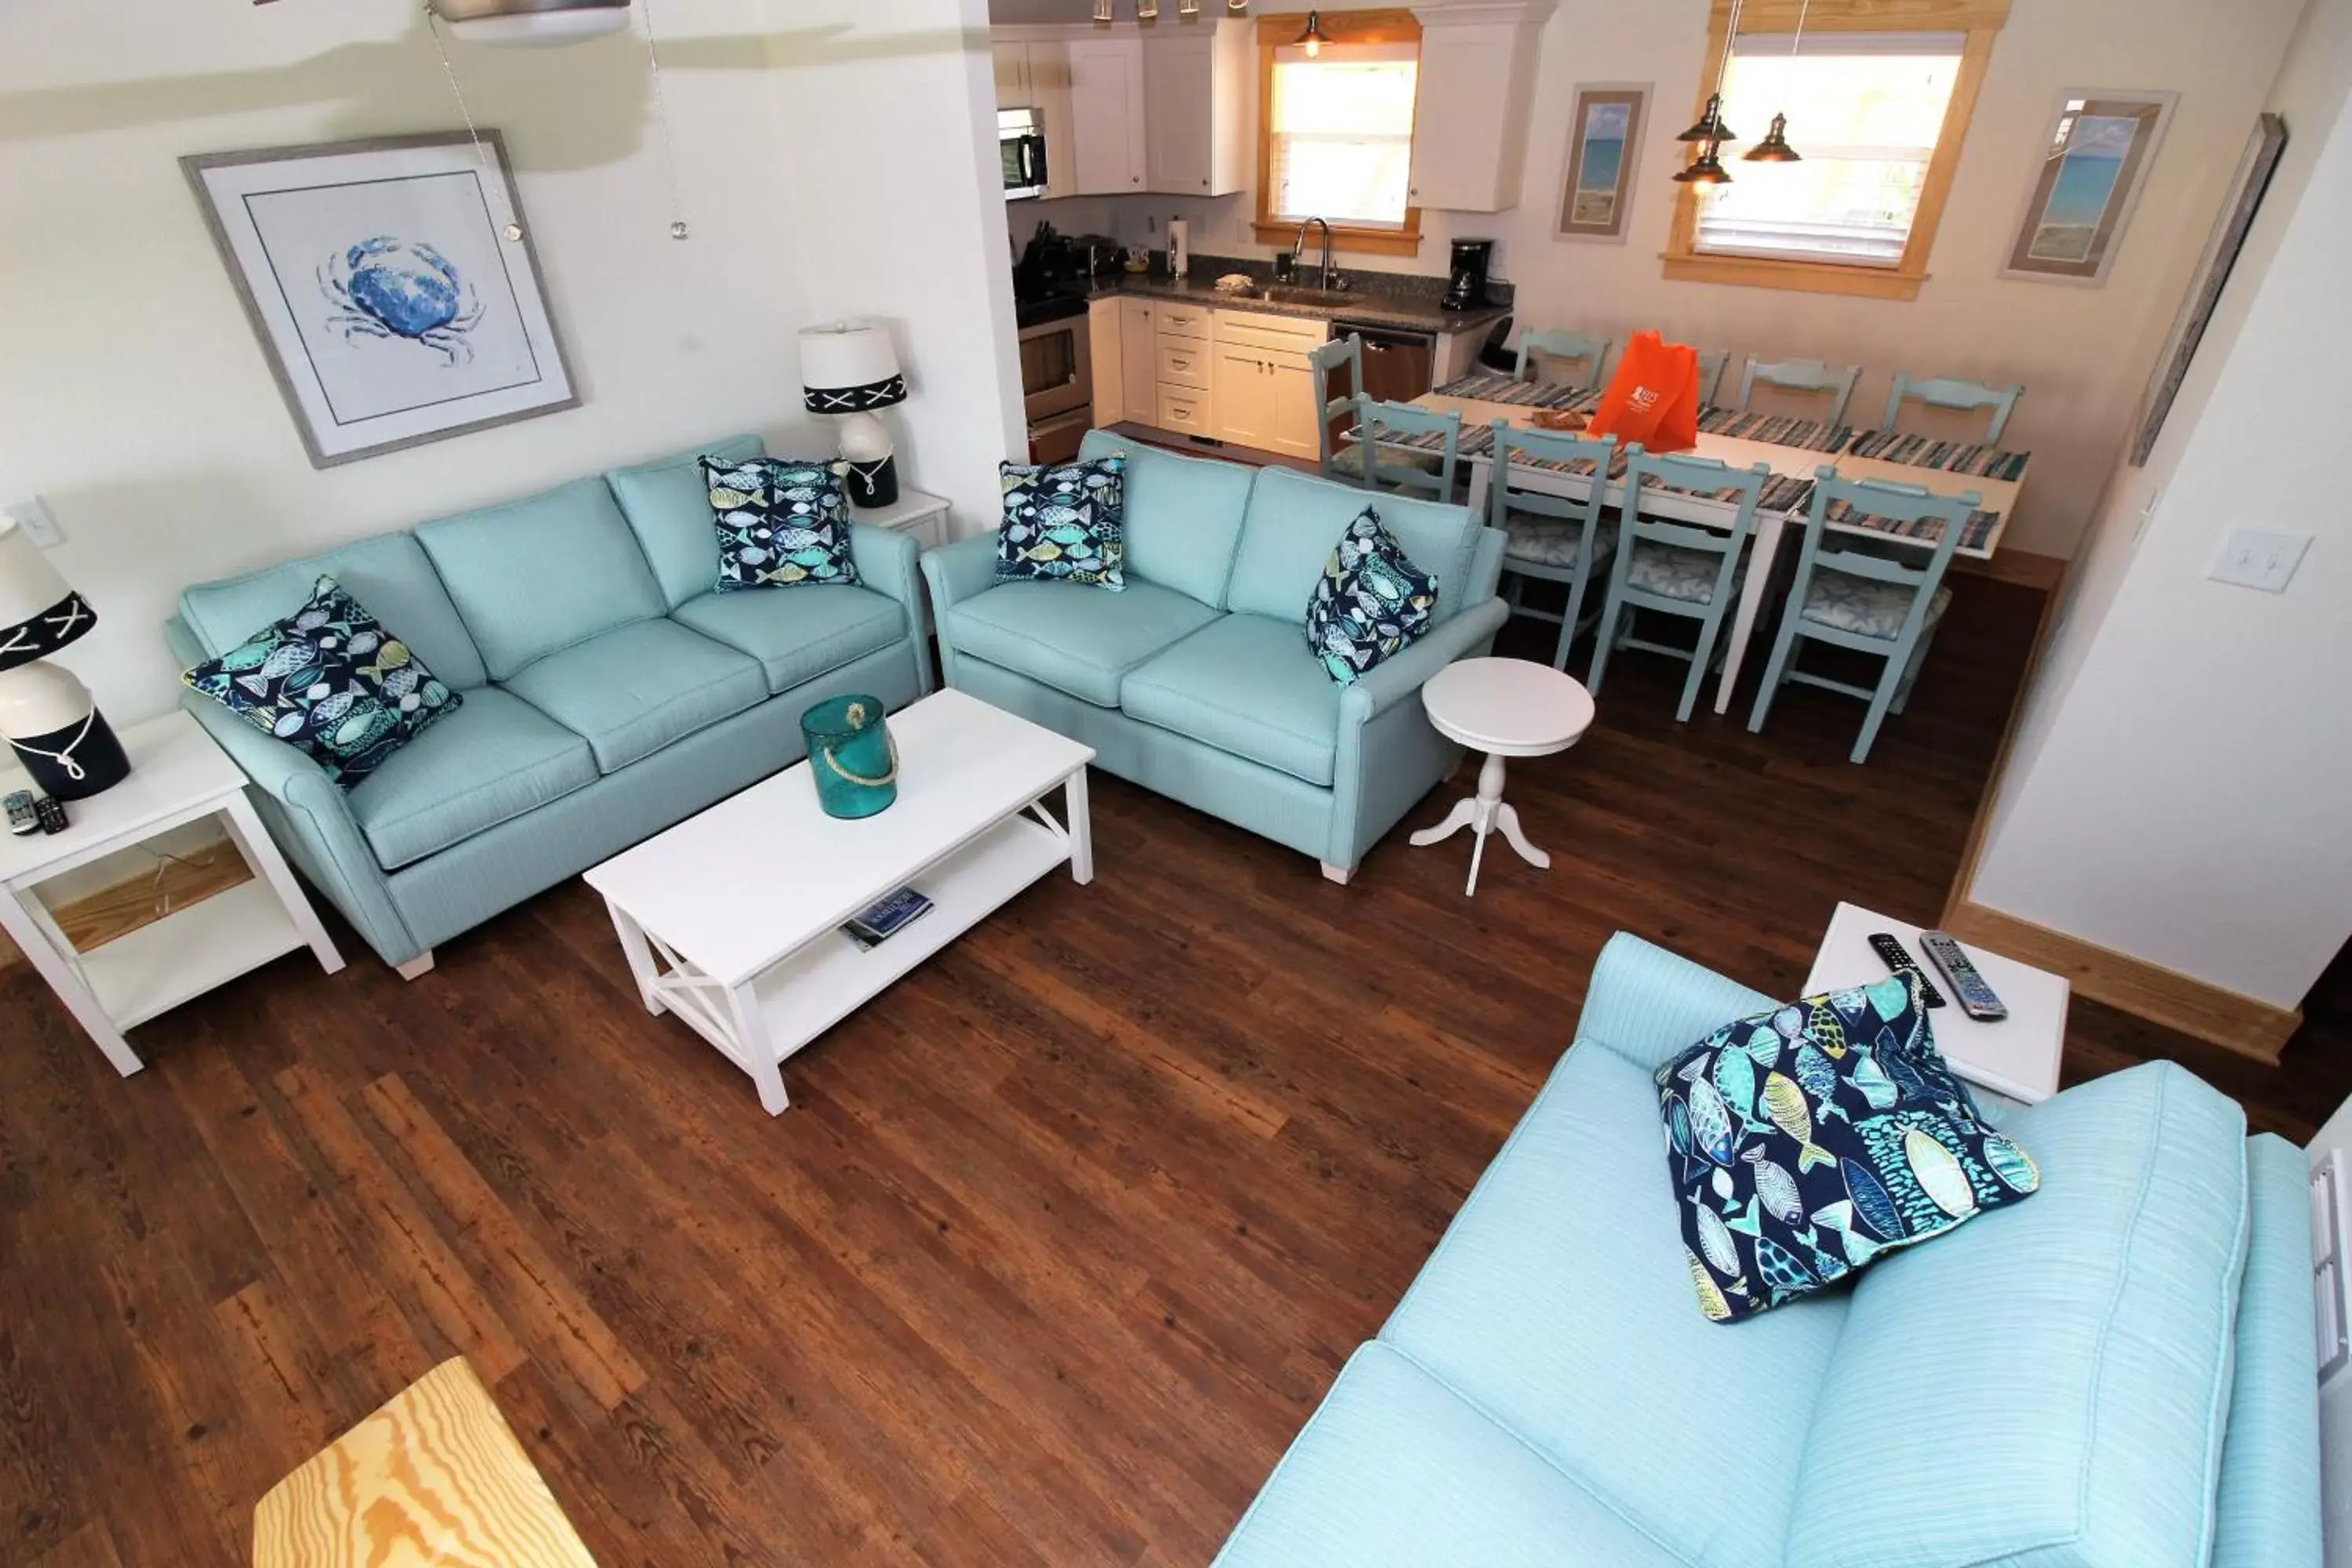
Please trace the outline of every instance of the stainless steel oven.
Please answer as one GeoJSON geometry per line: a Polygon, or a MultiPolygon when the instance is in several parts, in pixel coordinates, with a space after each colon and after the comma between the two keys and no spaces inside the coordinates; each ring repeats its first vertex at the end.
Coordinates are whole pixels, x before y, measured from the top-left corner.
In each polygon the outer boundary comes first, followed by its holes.
{"type": "Polygon", "coordinates": [[[1047,146],[1042,113],[1035,109],[1012,109],[999,111],[1000,154],[1005,197],[1009,201],[1044,196],[1048,184],[1047,146]]]}
{"type": "Polygon", "coordinates": [[[1076,311],[1023,326],[1018,336],[1024,399],[1034,461],[1055,461],[1073,456],[1091,420],[1094,397],[1089,323],[1085,300],[1071,299],[1057,307],[1076,311]]]}

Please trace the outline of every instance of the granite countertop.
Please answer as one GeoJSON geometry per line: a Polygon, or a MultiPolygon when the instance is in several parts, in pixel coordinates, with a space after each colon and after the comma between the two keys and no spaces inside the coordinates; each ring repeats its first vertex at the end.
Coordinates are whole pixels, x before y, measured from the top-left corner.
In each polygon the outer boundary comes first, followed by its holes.
{"type": "Polygon", "coordinates": [[[1466,311],[1448,311],[1434,303],[1399,295],[1362,290],[1342,304],[1306,303],[1271,300],[1221,293],[1208,282],[1161,276],[1128,274],[1098,279],[1090,298],[1133,297],[1175,300],[1210,308],[1330,321],[1340,320],[1447,333],[1477,331],[1512,314],[1512,306],[1495,305],[1466,311]]]}

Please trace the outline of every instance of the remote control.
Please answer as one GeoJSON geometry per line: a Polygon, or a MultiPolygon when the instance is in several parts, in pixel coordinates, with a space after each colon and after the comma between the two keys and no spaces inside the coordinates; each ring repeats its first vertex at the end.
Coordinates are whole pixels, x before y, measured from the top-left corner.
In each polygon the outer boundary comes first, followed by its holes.
{"type": "Polygon", "coordinates": [[[43,796],[37,802],[36,807],[39,826],[44,833],[53,835],[64,832],[69,825],[66,811],[62,803],[52,797],[43,796]]]}
{"type": "Polygon", "coordinates": [[[8,795],[5,800],[9,833],[19,837],[31,835],[40,830],[40,822],[35,796],[29,792],[20,791],[8,795]]]}
{"type": "MultiPolygon", "coordinates": [[[[1907,970],[1918,970],[1919,966],[1892,933],[1877,931],[1867,938],[1869,944],[1893,972],[1899,973],[1907,970]]],[[[1923,1001],[1928,1008],[1940,1008],[1946,1005],[1946,1000],[1924,972],[1920,971],[1923,1001]]]]}
{"type": "Polygon", "coordinates": [[[1938,931],[1924,931],[1920,939],[1922,949],[1954,986],[1962,1010],[1972,1020],[1990,1022],[2007,1018],[2008,1011],[1950,933],[1938,931]]]}

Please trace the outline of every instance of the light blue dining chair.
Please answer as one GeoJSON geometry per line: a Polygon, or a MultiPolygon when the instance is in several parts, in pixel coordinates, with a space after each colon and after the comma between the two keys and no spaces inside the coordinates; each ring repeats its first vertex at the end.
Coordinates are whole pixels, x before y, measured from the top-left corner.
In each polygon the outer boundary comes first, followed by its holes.
{"type": "Polygon", "coordinates": [[[1831,400],[1823,420],[1832,426],[1842,425],[1862,368],[1858,363],[1836,368],[1819,361],[1801,360],[1763,361],[1751,356],[1747,360],[1739,390],[1738,405],[1743,411],[1750,410],[1755,389],[1759,384],[1783,390],[1810,395],[1827,395],[1831,400]]]}
{"type": "Polygon", "coordinates": [[[1613,338],[1563,330],[1528,330],[1523,333],[1518,347],[1516,377],[1522,382],[1536,379],[1533,355],[1541,354],[1557,362],[1584,362],[1585,368],[1579,377],[1571,380],[1555,372],[1559,384],[1582,391],[1599,387],[1607,370],[1608,362],[1616,346],[1613,338]]]}
{"type": "Polygon", "coordinates": [[[1729,357],[1727,350],[1701,352],[1698,355],[1700,401],[1703,407],[1714,405],[1717,400],[1729,357]]]}
{"type": "Polygon", "coordinates": [[[1866,700],[1870,708],[1850,760],[1864,763],[1888,712],[1901,713],[1952,593],[1943,581],[1981,497],[1974,490],[1958,497],[1934,495],[1921,487],[1841,478],[1833,467],[1822,466],[1811,494],[1802,549],[1763,682],[1751,712],[1750,731],[1761,731],[1780,686],[1793,680],[1866,700]],[[1797,668],[1796,644],[1801,637],[1884,657],[1885,665],[1874,688],[1854,685],[1797,668]],[[1828,518],[1841,504],[1860,514],[1900,524],[1941,523],[1932,538],[1841,531],[1832,539],[1828,518]]]}
{"type": "Polygon", "coordinates": [[[1514,427],[1507,419],[1494,423],[1493,467],[1489,492],[1489,526],[1507,536],[1502,568],[1512,575],[1508,601],[1513,614],[1561,626],[1552,666],[1564,671],[1573,642],[1589,623],[1582,611],[1594,568],[1611,559],[1614,532],[1601,526],[1609,471],[1616,453],[1616,440],[1514,427]],[[1513,465],[1538,463],[1559,467],[1580,462],[1593,464],[1591,483],[1584,499],[1578,500],[1526,487],[1524,470],[1513,465]],[[1562,613],[1528,608],[1523,604],[1524,584],[1529,579],[1566,584],[1569,595],[1562,613]]]}
{"type": "Polygon", "coordinates": [[[1902,405],[1906,399],[1916,399],[1929,407],[1966,413],[1985,407],[1991,410],[1989,428],[1983,440],[1986,445],[1998,445],[2026,388],[2021,383],[2000,388],[1965,379],[1916,377],[1900,371],[1895,375],[1882,423],[1883,428],[1892,430],[1899,428],[1902,405]]]}
{"type": "Polygon", "coordinates": [[[1360,395],[1357,400],[1359,443],[1364,454],[1361,487],[1369,490],[1389,489],[1446,502],[1453,499],[1459,460],[1462,418],[1458,412],[1437,413],[1410,405],[1375,400],[1360,395]],[[1435,449],[1398,447],[1397,441],[1430,436],[1442,437],[1442,446],[1435,449]],[[1433,455],[1438,459],[1434,468],[1424,466],[1424,459],[1433,455]]]}
{"type": "Polygon", "coordinates": [[[1772,477],[1769,466],[1759,461],[1748,469],[1736,469],[1719,460],[1682,456],[1652,456],[1636,445],[1629,447],[1616,548],[1588,688],[1597,696],[1612,649],[1621,647],[1670,655],[1692,664],[1675,717],[1686,723],[1717,653],[1721,626],[1733,602],[1742,552],[1753,531],[1761,498],[1772,477]],[[1671,502],[1674,489],[1737,501],[1737,513],[1727,531],[1649,515],[1671,502]],[[1690,650],[1633,638],[1631,612],[1645,608],[1700,621],[1696,645],[1690,650]],[[1651,479],[1668,489],[1646,488],[1651,479]]]}
{"type": "Polygon", "coordinates": [[[1355,416],[1357,400],[1363,389],[1363,348],[1360,335],[1349,334],[1346,339],[1335,339],[1309,354],[1315,403],[1320,413],[1318,423],[1320,470],[1323,477],[1349,484],[1362,483],[1361,446],[1339,442],[1334,435],[1335,423],[1355,416]],[[1344,391],[1334,387],[1335,373],[1346,372],[1344,391]]]}

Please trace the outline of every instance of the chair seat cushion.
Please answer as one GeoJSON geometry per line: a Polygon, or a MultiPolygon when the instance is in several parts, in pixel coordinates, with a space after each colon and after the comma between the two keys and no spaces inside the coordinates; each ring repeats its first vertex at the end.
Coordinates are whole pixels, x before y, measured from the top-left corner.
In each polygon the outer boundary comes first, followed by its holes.
{"type": "Polygon", "coordinates": [[[468,692],[465,703],[393,756],[349,795],[350,809],[381,865],[387,872],[412,864],[596,782],[598,772],[588,742],[525,701],[494,686],[468,692]]]}
{"type": "Polygon", "coordinates": [[[1436,1564],[1475,1564],[1479,1568],[1679,1568],[1678,1562],[1507,1432],[1392,1349],[1376,1342],[1359,1349],[1216,1559],[1214,1568],[1430,1568],[1436,1564]]]}
{"type": "MultiPolygon", "coordinates": [[[[1383,455],[1384,464],[1408,466],[1433,475],[1443,471],[1443,454],[1407,447],[1391,447],[1383,455]]],[[[1363,449],[1360,442],[1350,442],[1332,456],[1331,468],[1337,472],[1360,479],[1363,471],[1363,449]]]]}
{"type": "Polygon", "coordinates": [[[755,706],[769,696],[766,676],[758,660],[671,621],[656,618],[622,626],[540,659],[504,683],[509,690],[587,741],[602,773],[614,773],[680,739],[755,706]]]}
{"type": "MultiPolygon", "coordinates": [[[[1896,639],[1916,599],[1916,588],[1823,568],[1814,574],[1801,611],[1801,618],[1838,630],[1887,641],[1896,639]]],[[[1925,626],[1931,628],[1938,622],[1951,602],[1952,589],[1939,586],[1925,626]]]]}
{"type": "Polygon", "coordinates": [[[1318,785],[1330,786],[1334,778],[1342,686],[1333,680],[1307,647],[1297,624],[1239,613],[1221,619],[1147,662],[1127,677],[1121,707],[1130,718],[1184,735],[1318,785]]]}
{"type": "Polygon", "coordinates": [[[1686,1563],[1715,1568],[1783,1568],[1782,1544],[1822,1373],[1837,1349],[1848,1303],[1840,1292],[1811,1297],[1726,1329],[1692,1310],[1692,1279],[1662,1160],[1654,1074],[1606,1047],[1591,1041],[1573,1047],[1475,1189],[1380,1336],[1518,1436],[1608,1506],[1686,1563]]]}
{"type": "MultiPolygon", "coordinates": [[[[1523,562],[1570,571],[1577,570],[1582,563],[1583,530],[1580,524],[1546,519],[1513,517],[1509,523],[1505,558],[1506,568],[1523,562]]],[[[1612,554],[1612,542],[1606,530],[1595,529],[1595,561],[1605,561],[1612,554]]]]}
{"type": "Polygon", "coordinates": [[[1629,587],[1639,592],[1700,605],[1711,605],[1722,562],[1720,554],[1639,539],[1633,543],[1627,569],[1629,587]]]}
{"type": "Polygon", "coordinates": [[[908,622],[906,608],[887,596],[859,586],[808,584],[791,593],[740,592],[706,594],[681,605],[672,617],[703,635],[761,661],[770,693],[780,695],[906,637],[908,622]]]}
{"type": "Polygon", "coordinates": [[[940,617],[940,635],[958,649],[1100,707],[1117,709],[1127,672],[1219,617],[1219,612],[1189,596],[1153,584],[1134,580],[1118,595],[1071,583],[1023,582],[1001,584],[950,608],[940,617]]]}

